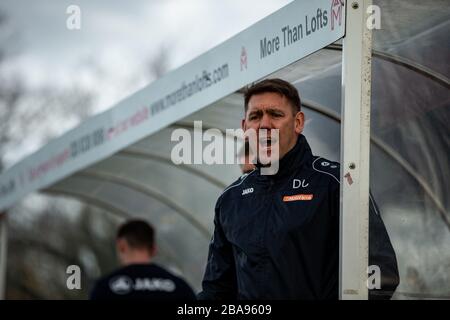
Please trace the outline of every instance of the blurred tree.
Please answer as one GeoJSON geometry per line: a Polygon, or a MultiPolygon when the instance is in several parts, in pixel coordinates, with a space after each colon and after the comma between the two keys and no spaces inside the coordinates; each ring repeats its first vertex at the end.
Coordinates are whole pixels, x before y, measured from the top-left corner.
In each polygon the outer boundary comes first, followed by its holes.
{"type": "MultiPolygon", "coordinates": [[[[36,214],[32,224],[25,224],[19,219],[12,219],[10,227],[14,231],[9,240],[9,250],[7,274],[7,299],[86,299],[93,283],[101,274],[111,271],[117,264],[114,248],[114,241],[116,229],[120,220],[103,210],[89,206],[82,206],[73,205],[75,201],[62,197],[48,199],[44,211],[36,214]],[[69,265],[78,265],[81,270],[81,290],[69,290],[66,285],[67,277],[66,270],[69,265]]],[[[30,210],[24,206],[19,206],[14,209],[15,216],[23,210],[30,210]]]]}
{"type": "Polygon", "coordinates": [[[32,151],[52,138],[78,123],[93,113],[94,91],[89,91],[76,84],[69,88],[60,89],[55,86],[49,87],[48,85],[37,88],[30,88],[26,83],[24,76],[7,68],[9,60],[14,58],[10,49],[12,41],[16,41],[16,37],[11,37],[12,33],[8,25],[8,20],[5,14],[0,10],[0,68],[0,173],[4,170],[7,165],[5,157],[9,152],[15,152],[24,147],[27,152],[32,151]]]}
{"type": "Polygon", "coordinates": [[[148,66],[148,74],[149,78],[155,80],[161,77],[168,72],[170,63],[170,56],[171,48],[168,44],[163,44],[159,49],[154,57],[147,62],[148,66]]]}
{"type": "MultiPolygon", "coordinates": [[[[8,67],[15,57],[13,48],[17,38],[11,29],[6,14],[0,9],[0,174],[9,165],[7,155],[13,153],[23,153],[35,149],[71,126],[75,125],[91,114],[95,95],[91,92],[76,85],[71,88],[62,89],[46,85],[36,88],[30,88],[22,75],[8,67]]],[[[62,287],[65,283],[65,269],[68,265],[79,263],[77,246],[73,246],[82,235],[75,236],[69,233],[67,238],[62,238],[71,222],[54,208],[54,202],[49,200],[47,208],[37,216],[37,224],[31,226],[28,222],[30,209],[16,210],[9,220],[9,240],[7,279],[7,298],[67,298],[67,289],[62,292],[62,287]]],[[[72,297],[77,297],[76,292],[72,292],[72,297]]]]}
{"type": "MultiPolygon", "coordinates": [[[[83,299],[87,298],[92,285],[97,278],[117,267],[114,239],[117,226],[121,219],[101,209],[81,203],[75,204],[72,199],[64,197],[39,196],[23,201],[10,210],[7,271],[7,299],[83,299]],[[82,290],[68,290],[66,286],[66,267],[72,264],[80,266],[82,273],[82,290]]],[[[76,84],[70,89],[47,85],[37,88],[30,88],[21,74],[11,72],[7,67],[14,56],[10,49],[10,43],[17,41],[17,37],[9,37],[8,20],[5,14],[0,10],[0,66],[0,173],[12,163],[10,153],[26,153],[36,149],[47,141],[79,123],[93,113],[93,107],[97,97],[96,93],[76,84]]],[[[144,83],[155,80],[167,72],[169,67],[170,51],[167,46],[161,46],[156,55],[143,63],[143,74],[130,74],[129,78],[121,81],[127,85],[126,91],[132,92],[144,83]]],[[[93,59],[83,66],[97,75],[99,82],[105,75],[93,59]]],[[[165,258],[163,252],[159,255],[163,261],[165,258]]]]}

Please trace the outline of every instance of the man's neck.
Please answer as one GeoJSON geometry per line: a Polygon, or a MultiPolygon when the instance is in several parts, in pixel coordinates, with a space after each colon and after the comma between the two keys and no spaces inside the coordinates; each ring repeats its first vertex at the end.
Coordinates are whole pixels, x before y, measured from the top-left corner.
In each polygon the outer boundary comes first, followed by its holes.
{"type": "Polygon", "coordinates": [[[150,264],[151,262],[151,257],[147,254],[149,253],[135,252],[130,252],[125,258],[122,264],[125,266],[135,264],[150,264]]]}

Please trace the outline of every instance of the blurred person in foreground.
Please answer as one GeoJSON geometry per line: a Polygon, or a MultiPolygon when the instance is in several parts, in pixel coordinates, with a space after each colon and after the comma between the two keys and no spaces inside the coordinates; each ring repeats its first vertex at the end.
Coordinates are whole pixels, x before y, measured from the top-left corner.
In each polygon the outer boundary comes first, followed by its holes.
{"type": "Polygon", "coordinates": [[[122,267],[97,281],[90,295],[90,300],[105,300],[128,299],[163,301],[192,301],[196,300],[195,294],[189,285],[182,279],[174,275],[151,261],[156,253],[154,229],[150,224],[142,220],[130,220],[119,227],[116,239],[116,248],[119,260],[122,267]]]}
{"type": "MultiPolygon", "coordinates": [[[[339,236],[340,172],[339,163],[313,155],[303,132],[305,121],[297,88],[282,79],[266,79],[246,89],[244,105],[245,117],[242,121],[242,130],[256,132],[257,159],[255,168],[245,174],[223,191],[216,202],[214,221],[215,229],[210,243],[207,263],[202,284],[202,291],[197,295],[200,300],[327,299],[339,299],[339,236]],[[277,169],[268,175],[266,170],[268,164],[277,169]],[[272,137],[271,131],[278,133],[272,137]]],[[[369,299],[390,299],[399,283],[399,277],[396,256],[378,209],[371,194],[369,201],[369,265],[378,265],[380,272],[379,288],[369,290],[369,299]]]]}

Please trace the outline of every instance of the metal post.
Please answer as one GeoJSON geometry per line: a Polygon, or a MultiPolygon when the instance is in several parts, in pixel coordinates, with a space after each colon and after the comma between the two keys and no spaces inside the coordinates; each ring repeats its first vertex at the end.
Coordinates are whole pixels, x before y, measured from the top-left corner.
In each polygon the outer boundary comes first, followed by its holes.
{"type": "Polygon", "coordinates": [[[339,295],[340,299],[368,299],[367,279],[368,253],[368,218],[369,196],[369,166],[370,144],[370,107],[371,85],[371,59],[372,37],[371,31],[366,26],[366,11],[372,0],[346,1],[346,34],[343,40],[342,87],[342,97],[341,156],[340,239],[340,262],[339,295]]]}
{"type": "Polygon", "coordinates": [[[7,227],[7,216],[6,212],[2,214],[0,211],[0,300],[5,300],[6,284],[6,279],[7,259],[7,246],[8,242],[7,227]]]}

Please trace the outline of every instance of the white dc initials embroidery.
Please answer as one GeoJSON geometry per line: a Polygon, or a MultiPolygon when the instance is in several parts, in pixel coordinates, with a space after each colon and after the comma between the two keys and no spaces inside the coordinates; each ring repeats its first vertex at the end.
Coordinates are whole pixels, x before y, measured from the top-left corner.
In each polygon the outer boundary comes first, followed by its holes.
{"type": "Polygon", "coordinates": [[[293,179],[293,189],[296,189],[302,187],[304,188],[308,186],[309,184],[310,183],[306,183],[306,179],[293,179]]]}

